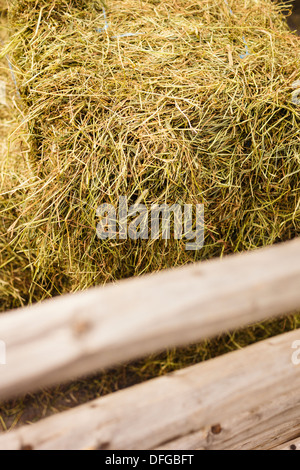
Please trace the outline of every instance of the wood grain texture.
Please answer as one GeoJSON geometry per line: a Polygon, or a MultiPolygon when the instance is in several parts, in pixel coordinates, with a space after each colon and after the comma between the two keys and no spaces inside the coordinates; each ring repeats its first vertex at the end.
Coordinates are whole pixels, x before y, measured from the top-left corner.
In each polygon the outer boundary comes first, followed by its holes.
{"type": "Polygon", "coordinates": [[[175,346],[181,346],[278,315],[300,309],[300,239],[291,242],[240,255],[231,256],[224,259],[201,263],[135,279],[123,281],[117,284],[55,299],[32,307],[0,316],[0,339],[7,343],[7,365],[0,370],[0,398],[6,398],[83,375],[175,346]]]}
{"type": "MultiPolygon", "coordinates": [[[[300,437],[297,438],[290,441],[286,442],[283,444],[272,448],[272,450],[281,450],[288,451],[286,450],[295,451],[299,451],[300,449],[300,437]]],[[[300,432],[298,429],[298,436],[299,436],[300,432]]]]}
{"type": "MultiPolygon", "coordinates": [[[[300,385],[299,366],[294,366],[291,360],[292,350],[291,345],[300,338],[300,331],[294,331],[203,363],[112,394],[76,408],[51,417],[37,423],[0,436],[0,449],[19,449],[23,448],[44,449],[143,449],[160,448],[167,443],[194,433],[200,433],[206,440],[205,449],[211,444],[208,437],[216,432],[220,440],[227,431],[227,438],[232,438],[235,433],[228,433],[227,425],[232,419],[240,422],[237,432],[243,432],[245,436],[249,427],[253,430],[256,420],[257,434],[263,435],[263,423],[272,417],[277,403],[276,420],[272,423],[277,426],[289,423],[290,417],[295,425],[299,423],[299,403],[296,395],[300,385]],[[289,404],[290,409],[294,408],[294,416],[284,414],[289,404]],[[242,428],[243,417],[247,416],[244,428],[242,428]]],[[[252,442],[247,445],[244,440],[243,448],[252,447],[252,442]]],[[[236,441],[227,447],[235,447],[236,441]]],[[[254,446],[259,447],[260,442],[256,442],[254,446]]],[[[269,439],[271,431],[268,426],[269,439]]]]}
{"type": "Polygon", "coordinates": [[[203,449],[208,450],[269,450],[276,446],[281,445],[299,435],[300,425],[300,398],[298,390],[296,390],[271,400],[243,413],[239,413],[222,422],[222,433],[215,433],[209,428],[198,431],[166,443],[156,450],[199,450],[203,449]]]}

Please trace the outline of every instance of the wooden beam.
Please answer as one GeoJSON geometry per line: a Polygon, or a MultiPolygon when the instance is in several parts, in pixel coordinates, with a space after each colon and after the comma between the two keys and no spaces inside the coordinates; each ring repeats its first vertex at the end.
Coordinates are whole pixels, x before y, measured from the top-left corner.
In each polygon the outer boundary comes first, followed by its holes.
{"type": "Polygon", "coordinates": [[[159,450],[249,450],[271,450],[274,446],[283,444],[299,435],[300,425],[300,398],[298,390],[297,390],[281,396],[255,407],[251,410],[231,416],[222,423],[222,433],[214,433],[211,428],[202,429],[166,443],[156,449],[159,450]]]}
{"type": "Polygon", "coordinates": [[[221,260],[210,261],[139,278],[123,281],[117,284],[55,299],[27,308],[0,316],[0,340],[5,341],[7,348],[7,365],[0,369],[0,398],[5,398],[71,379],[172,347],[185,345],[275,316],[294,311],[300,307],[300,238],[291,242],[240,255],[231,256],[221,260]]]}
{"type": "MultiPolygon", "coordinates": [[[[300,450],[300,437],[297,437],[297,438],[283,444],[275,447],[271,450],[285,450],[283,451],[290,450],[295,451],[300,450]]],[[[299,430],[298,432],[298,436],[300,434],[299,430]]]]}
{"type": "MultiPolygon", "coordinates": [[[[165,443],[193,433],[210,431],[210,435],[221,435],[226,433],[226,423],[235,416],[251,415],[252,429],[255,418],[258,428],[268,417],[268,413],[275,407],[270,402],[279,403],[277,426],[290,420],[281,410],[288,405],[284,399],[289,393],[294,395],[289,404],[291,409],[297,401],[297,410],[294,420],[299,420],[299,404],[295,395],[300,386],[299,368],[292,363],[293,343],[300,338],[300,331],[293,331],[206,362],[109,395],[68,411],[58,414],[32,425],[23,427],[0,436],[0,449],[4,450],[25,448],[40,449],[121,449],[148,449],[161,447],[165,443]],[[265,405],[267,412],[261,413],[265,405]]],[[[249,423],[245,426],[244,433],[249,423]]]]}

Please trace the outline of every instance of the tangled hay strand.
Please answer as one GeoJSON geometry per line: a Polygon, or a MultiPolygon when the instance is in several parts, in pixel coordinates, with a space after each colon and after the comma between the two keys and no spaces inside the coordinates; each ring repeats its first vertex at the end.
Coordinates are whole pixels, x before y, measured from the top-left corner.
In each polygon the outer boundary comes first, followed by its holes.
{"type": "Polygon", "coordinates": [[[92,285],[233,252],[251,249],[289,239],[299,234],[300,206],[299,175],[299,124],[300,108],[290,103],[291,85],[300,76],[299,39],[290,33],[280,12],[282,7],[269,1],[239,0],[230,5],[222,0],[142,0],[112,0],[106,4],[106,19],[101,1],[49,1],[22,0],[13,2],[10,17],[16,32],[10,45],[18,68],[19,86],[28,111],[27,120],[31,135],[32,163],[37,179],[27,190],[22,217],[14,225],[14,239],[18,252],[31,253],[29,262],[34,274],[30,300],[36,299],[36,284],[42,288],[45,296],[86,288],[92,285]],[[120,195],[127,195],[131,204],[141,196],[145,204],[204,203],[206,208],[206,239],[204,249],[197,253],[186,252],[184,241],[99,241],[96,237],[96,208],[103,202],[116,205],[120,195]]]}
{"type": "MultiPolygon", "coordinates": [[[[24,198],[24,193],[21,189],[22,185],[28,186],[24,175],[31,171],[26,165],[26,153],[24,149],[28,147],[24,139],[20,139],[20,135],[18,131],[18,138],[12,136],[19,126],[18,112],[14,104],[16,95],[7,56],[0,61],[0,195],[0,210],[1,214],[0,221],[0,311],[20,306],[26,304],[28,300],[27,292],[30,287],[32,280],[31,272],[27,267],[29,258],[22,253],[18,253],[10,243],[11,239],[9,229],[22,212],[22,202],[24,198]]],[[[0,43],[4,43],[8,39],[7,10],[4,4],[0,2],[0,43]]]]}

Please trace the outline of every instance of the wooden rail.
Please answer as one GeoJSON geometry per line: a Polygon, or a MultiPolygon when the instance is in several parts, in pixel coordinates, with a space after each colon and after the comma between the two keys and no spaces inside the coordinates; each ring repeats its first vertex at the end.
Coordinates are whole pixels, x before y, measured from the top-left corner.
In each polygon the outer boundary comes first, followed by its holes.
{"type": "MultiPolygon", "coordinates": [[[[292,363],[292,344],[300,338],[300,331],[294,331],[223,356],[115,393],[17,430],[0,437],[0,448],[11,449],[128,449],[170,448],[163,445],[181,439],[189,440],[193,435],[193,449],[244,448],[257,447],[266,435],[269,442],[278,441],[277,431],[285,431],[281,438],[286,441],[295,437],[296,427],[300,427],[300,369],[292,363]]],[[[187,444],[176,449],[187,449],[187,444]]]]}
{"type": "MultiPolygon", "coordinates": [[[[0,366],[0,397],[3,399],[73,378],[174,346],[181,346],[265,319],[300,309],[300,239],[259,250],[126,281],[113,285],[55,299],[28,308],[0,315],[0,340],[6,343],[7,366],[0,366]]],[[[215,359],[113,394],[31,425],[0,435],[0,449],[209,449],[263,449],[292,448],[299,446],[300,412],[300,369],[292,361],[294,342],[300,340],[300,332],[297,330],[215,359]]]]}
{"type": "Polygon", "coordinates": [[[288,442],[284,444],[274,448],[273,450],[300,450],[300,439],[298,436],[298,438],[288,442]]]}
{"type": "Polygon", "coordinates": [[[55,299],[35,306],[0,316],[0,337],[7,344],[7,366],[0,371],[0,398],[6,398],[86,374],[175,346],[181,346],[278,315],[291,312],[300,308],[300,239],[287,243],[240,255],[231,256],[224,259],[201,263],[148,276],[124,281],[117,284],[55,299]]]}

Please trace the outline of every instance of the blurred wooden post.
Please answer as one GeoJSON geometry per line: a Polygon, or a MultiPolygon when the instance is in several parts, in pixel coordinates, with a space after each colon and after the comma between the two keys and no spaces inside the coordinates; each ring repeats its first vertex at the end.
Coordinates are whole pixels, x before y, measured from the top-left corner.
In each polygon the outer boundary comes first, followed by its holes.
{"type": "Polygon", "coordinates": [[[7,353],[7,366],[0,370],[0,398],[5,398],[84,375],[172,347],[186,345],[237,328],[300,309],[300,238],[291,242],[219,260],[205,262],[144,277],[123,281],[117,284],[55,299],[27,308],[0,316],[0,339],[6,343],[7,353]]]}
{"type": "Polygon", "coordinates": [[[294,438],[300,423],[300,369],[292,364],[292,345],[300,336],[300,331],[293,331],[217,358],[112,394],[30,425],[0,436],[0,449],[19,449],[23,447],[35,449],[105,449],[109,450],[167,448],[186,449],[258,448],[261,444],[266,447],[282,443],[294,438]]]}

